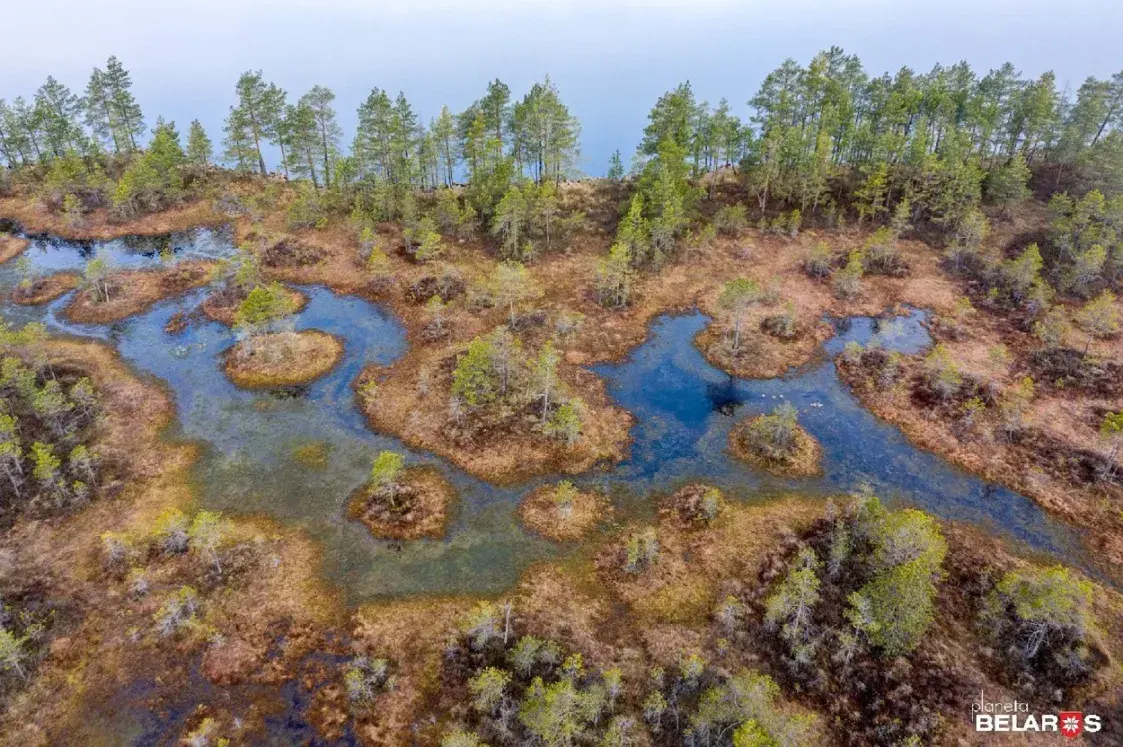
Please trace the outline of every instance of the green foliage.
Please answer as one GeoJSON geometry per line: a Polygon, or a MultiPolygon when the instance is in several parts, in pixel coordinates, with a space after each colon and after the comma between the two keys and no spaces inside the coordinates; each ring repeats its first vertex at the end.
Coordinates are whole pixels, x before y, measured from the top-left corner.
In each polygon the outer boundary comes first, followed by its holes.
{"type": "Polygon", "coordinates": [[[563,403],[548,417],[543,427],[543,434],[561,440],[568,446],[573,446],[580,437],[583,427],[583,423],[580,413],[581,402],[578,398],[563,403]]]}
{"type": "Polygon", "coordinates": [[[195,589],[189,586],[182,586],[167,599],[153,616],[161,636],[170,636],[197,623],[197,615],[200,605],[198,595],[195,589]]]}
{"type": "Polygon", "coordinates": [[[118,183],[113,195],[113,214],[120,218],[130,219],[146,213],[164,209],[180,201],[184,195],[184,181],[180,169],[188,162],[179,142],[179,136],[173,124],[160,121],[156,126],[153,139],[148,148],[143,154],[133,159],[118,183]]]}
{"type": "Polygon", "coordinates": [[[404,457],[396,452],[385,450],[379,453],[374,462],[370,474],[370,481],[377,490],[385,492],[393,491],[397,486],[398,479],[404,466],[404,457]]]}
{"type": "Polygon", "coordinates": [[[170,508],[163,511],[157,518],[154,525],[154,535],[164,551],[172,554],[185,552],[189,545],[190,534],[189,536],[190,524],[188,518],[181,510],[170,508]]]}
{"type": "Polygon", "coordinates": [[[1060,309],[1054,308],[1038,321],[1034,322],[1032,330],[1034,336],[1043,343],[1046,349],[1053,349],[1061,347],[1064,343],[1071,330],[1070,325],[1064,314],[1060,309]]]}
{"type": "Polygon", "coordinates": [[[654,564],[658,558],[659,550],[658,536],[654,528],[648,528],[640,532],[634,532],[627,537],[624,548],[624,570],[629,573],[638,573],[654,564]]]}
{"type": "Polygon", "coordinates": [[[632,272],[632,256],[627,244],[618,242],[612,245],[607,255],[598,262],[596,269],[596,286],[598,301],[605,306],[615,308],[626,306],[631,298],[632,272]]]}
{"type": "Polygon", "coordinates": [[[855,193],[855,202],[859,216],[859,223],[868,218],[875,220],[888,211],[888,207],[886,203],[889,188],[888,181],[888,165],[884,162],[879,162],[864,170],[865,179],[862,185],[855,193]]]}
{"type": "Polygon", "coordinates": [[[495,667],[487,667],[469,680],[468,688],[473,698],[473,706],[482,713],[491,713],[497,710],[504,698],[506,689],[511,681],[511,674],[495,667]]]}
{"type": "Polygon", "coordinates": [[[460,621],[459,628],[461,632],[470,639],[472,647],[476,649],[482,649],[491,641],[501,636],[500,629],[503,621],[500,610],[493,604],[489,602],[481,602],[460,621]]]}
{"type": "Polygon", "coordinates": [[[1007,261],[1002,267],[1002,271],[1015,301],[1020,301],[1026,297],[1033,285],[1039,281],[1042,268],[1044,264],[1038,244],[1032,243],[1018,257],[1007,261]]]}
{"type": "Polygon", "coordinates": [[[821,743],[817,719],[813,715],[793,712],[780,702],[780,688],[769,676],[750,670],[741,670],[722,683],[709,688],[701,695],[696,712],[691,718],[691,725],[697,734],[718,736],[725,728],[734,727],[734,745],[789,745],[793,747],[808,747],[821,743]],[[741,735],[742,742],[737,742],[737,734],[741,735]],[[753,739],[766,741],[743,741],[753,739]]]}
{"type": "Polygon", "coordinates": [[[482,742],[474,733],[461,729],[456,729],[444,735],[440,743],[441,747],[488,747],[488,745],[482,742]]]}
{"type": "Polygon", "coordinates": [[[290,229],[316,228],[321,229],[327,226],[328,220],[328,215],[323,194],[310,182],[301,182],[298,189],[296,198],[291,202],[287,210],[287,223],[290,229]]]}
{"type": "Polygon", "coordinates": [[[218,550],[230,533],[230,523],[224,519],[220,513],[201,510],[195,516],[188,531],[189,543],[190,547],[209,556],[218,571],[222,571],[218,550]]]}
{"type": "Polygon", "coordinates": [[[1023,155],[1019,153],[1013,156],[1009,161],[990,172],[987,177],[985,185],[985,191],[988,201],[1001,206],[1011,205],[1029,198],[1031,194],[1028,185],[1031,174],[1030,170],[1023,155]]]}
{"type": "Polygon", "coordinates": [[[27,673],[24,666],[29,655],[26,650],[27,636],[18,636],[13,632],[0,625],[0,668],[17,674],[23,679],[27,680],[27,673]]]}
{"type": "Polygon", "coordinates": [[[462,238],[469,238],[476,218],[471,207],[466,205],[462,207],[456,192],[450,188],[437,189],[434,211],[434,217],[441,231],[462,238]]]}
{"type": "Polygon", "coordinates": [[[784,462],[792,458],[798,445],[797,439],[799,431],[796,407],[786,402],[773,409],[772,413],[754,418],[745,432],[746,447],[768,461],[784,462]]]}
{"type": "Polygon", "coordinates": [[[598,720],[604,705],[605,695],[602,687],[579,688],[570,677],[546,685],[540,677],[533,680],[519,709],[519,719],[529,732],[550,747],[562,747],[576,743],[590,726],[598,720]]]}
{"type": "Polygon", "coordinates": [[[962,385],[963,379],[958,365],[945,345],[938,343],[924,359],[924,369],[926,380],[934,392],[942,398],[946,399],[957,393],[962,385]]]}
{"type": "Polygon", "coordinates": [[[490,341],[477,337],[470,342],[466,352],[458,357],[456,367],[453,373],[452,394],[468,406],[473,408],[485,406],[495,401],[499,395],[499,383],[493,371],[493,358],[496,350],[490,341]]]}
{"type": "Polygon", "coordinates": [[[833,281],[834,294],[840,298],[848,300],[858,297],[862,291],[862,284],[861,280],[864,273],[863,257],[861,252],[855,251],[850,254],[846,265],[835,273],[833,281]]]}
{"type": "Polygon", "coordinates": [[[1123,266],[1123,231],[1119,230],[1123,222],[1123,193],[1109,197],[1097,190],[1091,190],[1078,200],[1063,193],[1054,195],[1049,202],[1051,243],[1055,246],[1054,271],[1061,285],[1085,296],[1103,277],[1118,278],[1123,266]]]}
{"type": "Polygon", "coordinates": [[[833,254],[829,246],[824,242],[821,241],[816,243],[803,262],[803,267],[806,273],[812,277],[817,278],[825,278],[830,276],[833,266],[833,254]]]}
{"type": "Polygon", "coordinates": [[[751,719],[741,724],[733,733],[733,747],[778,747],[778,744],[756,720],[751,719]]]}
{"type": "Polygon", "coordinates": [[[606,174],[606,178],[613,181],[619,181],[623,179],[625,175],[625,170],[620,152],[617,148],[610,157],[609,166],[606,174]]]}
{"type": "Polygon", "coordinates": [[[246,71],[239,78],[235,87],[238,104],[231,108],[225,127],[226,136],[224,160],[239,170],[244,172],[256,170],[263,176],[268,174],[262,148],[264,143],[271,142],[281,146],[282,159],[287,172],[287,163],[283,140],[283,117],[286,93],[273,84],[265,82],[261,71],[246,71]]]}
{"type": "Polygon", "coordinates": [[[81,104],[87,124],[96,138],[103,142],[111,142],[115,153],[137,151],[138,141],[145,129],[142,111],[131,91],[132,82],[129,73],[115,56],[111,56],[104,71],[98,68],[94,69],[81,104]]]}
{"type": "Polygon", "coordinates": [[[847,617],[851,624],[888,658],[903,655],[914,650],[932,622],[936,584],[942,573],[941,567],[946,551],[946,544],[935,521],[921,511],[907,510],[886,514],[875,503],[872,515],[867,514],[864,529],[874,549],[870,565],[874,575],[863,587],[850,595],[847,617]]]}
{"type": "Polygon", "coordinates": [[[240,304],[235,314],[235,326],[253,333],[266,331],[277,322],[293,314],[293,301],[286,288],[275,282],[267,285],[258,285],[251,290],[240,304]]]}
{"type": "Polygon", "coordinates": [[[556,485],[552,493],[552,498],[554,505],[561,517],[566,518],[572,514],[574,503],[578,495],[578,491],[576,487],[573,483],[567,480],[563,480],[556,485]]]}
{"type": "Polygon", "coordinates": [[[31,456],[33,464],[33,477],[45,488],[50,489],[57,486],[60,475],[61,459],[55,455],[52,445],[39,442],[34,442],[31,447],[31,456]]]}
{"type": "Polygon", "coordinates": [[[352,659],[344,669],[344,684],[348,698],[354,704],[368,706],[374,701],[382,687],[389,684],[388,670],[389,666],[385,659],[359,656],[352,659]]]}
{"type": "Polygon", "coordinates": [[[747,227],[747,211],[744,204],[737,203],[735,204],[722,206],[714,216],[713,225],[720,234],[728,236],[737,236],[745,231],[747,227]]]}
{"type": "Polygon", "coordinates": [[[437,230],[436,220],[428,216],[423,216],[419,220],[409,221],[403,231],[403,238],[416,259],[421,262],[428,262],[436,260],[443,254],[444,248],[441,235],[437,230]]]}
{"type": "Polygon", "coordinates": [[[187,146],[185,155],[187,163],[192,166],[203,167],[211,165],[213,158],[213,145],[201,123],[197,119],[192,121],[189,128],[187,146]]]}
{"type": "Polygon", "coordinates": [[[762,294],[758,283],[754,280],[743,278],[739,278],[726,283],[718,300],[720,306],[731,311],[734,319],[734,324],[732,348],[735,352],[740,349],[741,339],[741,328],[744,316],[750,307],[761,300],[762,294]]]}
{"type": "Polygon", "coordinates": [[[488,289],[496,304],[508,308],[508,323],[514,328],[517,318],[516,310],[518,306],[542,296],[542,292],[524,265],[513,261],[506,261],[498,264],[489,280],[488,289]]]}
{"type": "Polygon", "coordinates": [[[504,257],[514,260],[526,260],[532,258],[524,248],[530,245],[529,230],[531,206],[534,199],[534,184],[512,186],[504,195],[496,207],[491,227],[491,233],[501,239],[501,249],[504,257]]]}
{"type": "Polygon", "coordinates": [[[821,564],[811,548],[803,548],[798,559],[786,577],[772,594],[765,601],[766,612],[765,620],[768,625],[780,629],[781,635],[789,644],[794,652],[805,642],[813,611],[820,598],[820,582],[817,572],[821,564]]]}
{"type": "Polygon", "coordinates": [[[1027,660],[1033,659],[1044,646],[1066,640],[1082,643],[1090,625],[1093,588],[1091,583],[1061,565],[1046,569],[1008,572],[1001,578],[989,599],[987,613],[991,615],[1008,615],[1016,627],[1013,632],[1020,654],[1027,660]]]}
{"type": "Polygon", "coordinates": [[[1110,290],[1105,290],[1093,300],[1088,302],[1077,314],[1076,321],[1091,337],[1105,339],[1117,334],[1119,330],[1119,314],[1116,304],[1116,296],[1110,290]]]}

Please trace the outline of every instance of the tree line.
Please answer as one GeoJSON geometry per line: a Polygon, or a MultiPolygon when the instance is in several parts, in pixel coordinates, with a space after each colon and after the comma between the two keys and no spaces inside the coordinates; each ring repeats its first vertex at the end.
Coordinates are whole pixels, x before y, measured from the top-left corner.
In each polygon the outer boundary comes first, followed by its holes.
{"type": "MultiPolygon", "coordinates": [[[[1073,93],[1059,89],[1052,72],[1027,79],[1009,63],[982,76],[963,62],[918,73],[906,67],[893,74],[869,75],[857,57],[835,47],[816,55],[805,67],[790,58],[766,76],[742,120],[726,98],[714,106],[697,99],[688,81],[659,97],[629,166],[617,150],[609,163],[608,178],[631,181],[636,190],[623,211],[615,263],[632,266],[656,263],[683,239],[702,198],[712,195],[720,180],[708,176],[723,169],[738,173],[761,217],[783,210],[783,231],[811,217],[831,223],[850,215],[860,222],[886,220],[905,202],[904,218],[949,232],[971,229],[972,210],[985,200],[1001,203],[1026,197],[1031,174],[1048,172],[1050,190],[1118,192],[1123,180],[1123,71],[1107,80],[1090,77],[1073,93]]],[[[236,83],[217,161],[238,172],[267,175],[272,167],[349,207],[355,203],[373,219],[417,222],[413,193],[464,183],[468,217],[508,244],[507,257],[524,258],[519,230],[531,205],[552,216],[550,189],[579,174],[581,127],[548,77],[518,99],[500,79],[489,83],[483,95],[457,114],[446,106],[426,124],[403,94],[374,88],[359,107],[355,134],[347,148],[330,88],[318,85],[296,98],[257,71],[246,71],[236,83]]],[[[51,76],[29,100],[0,101],[0,157],[9,170],[68,162],[58,180],[96,193],[105,181],[121,183],[126,167],[105,167],[113,161],[129,164],[160,146],[164,156],[136,174],[114,202],[136,203],[134,210],[159,208],[161,199],[136,199],[135,193],[175,192],[181,185],[173,171],[215,165],[215,147],[198,120],[191,122],[185,148],[174,124],[158,119],[146,143],[146,117],[133,94],[130,73],[112,56],[103,68],[95,68],[81,96],[51,76]]],[[[68,190],[92,208],[81,188],[68,190]]]]}

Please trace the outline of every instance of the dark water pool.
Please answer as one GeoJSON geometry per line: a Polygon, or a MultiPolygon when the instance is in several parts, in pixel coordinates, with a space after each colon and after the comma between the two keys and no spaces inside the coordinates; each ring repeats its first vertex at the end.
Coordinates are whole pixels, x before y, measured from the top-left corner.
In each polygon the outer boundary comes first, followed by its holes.
{"type": "MultiPolygon", "coordinates": [[[[404,330],[392,316],[375,305],[313,286],[302,288],[311,300],[296,318],[297,329],[316,328],[344,338],[345,358],[333,372],[303,389],[282,394],[239,391],[222,374],[220,355],[233,341],[231,330],[217,323],[201,323],[174,337],[162,331],[172,313],[198,305],[206,289],[164,302],[145,313],[109,327],[65,325],[57,318],[66,296],[43,309],[0,308],[14,324],[39,319],[58,332],[109,339],[136,368],[165,380],[175,394],[179,417],[171,435],[203,441],[207,450],[192,472],[201,504],[233,513],[264,513],[304,529],[323,545],[324,573],[344,590],[351,601],[421,593],[489,593],[509,588],[532,562],[574,551],[526,533],[514,513],[521,495],[550,477],[503,489],[475,479],[436,456],[406,448],[394,438],[372,432],[353,404],[351,384],[366,363],[389,363],[405,352],[404,330]],[[386,447],[406,452],[409,462],[431,464],[442,470],[460,492],[447,539],[393,543],[373,540],[362,526],[345,518],[344,505],[350,492],[364,481],[375,453],[386,447]],[[320,456],[311,462],[296,456],[312,452],[320,456]]],[[[976,523],[997,534],[1086,568],[1092,567],[1073,531],[1024,497],[964,473],[935,456],[912,447],[898,430],[875,419],[841,384],[829,357],[777,379],[748,381],[734,378],[707,364],[691,342],[708,321],[702,314],[658,318],[649,340],[620,364],[597,366],[616,402],[637,416],[631,455],[625,462],[575,478],[610,493],[622,518],[652,516],[651,493],[669,491],[693,479],[715,484],[748,502],[791,493],[832,496],[867,482],[886,498],[912,503],[943,517],[976,523]],[[726,455],[726,434],[739,416],[768,411],[786,399],[798,408],[801,424],[823,444],[825,474],[814,479],[788,480],[761,473],[726,455]]],[[[886,322],[862,318],[835,322],[838,335],[825,346],[831,354],[851,339],[864,343],[875,337],[887,347],[913,353],[929,344],[921,310],[910,315],[886,322]]],[[[34,261],[43,267],[77,267],[96,252],[124,252],[129,242],[77,246],[49,240],[35,247],[34,261]]],[[[210,231],[180,238],[180,256],[222,256],[230,251],[228,237],[210,231]]],[[[18,279],[12,262],[0,266],[0,290],[7,291],[18,279]]],[[[161,261],[141,254],[119,263],[161,261]]]]}

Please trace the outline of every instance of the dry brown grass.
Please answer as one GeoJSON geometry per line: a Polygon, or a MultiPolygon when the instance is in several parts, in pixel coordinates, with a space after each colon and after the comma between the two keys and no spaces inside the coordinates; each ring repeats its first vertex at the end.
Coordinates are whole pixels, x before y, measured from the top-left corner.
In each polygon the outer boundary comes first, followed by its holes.
{"type": "Polygon", "coordinates": [[[28,240],[19,238],[6,234],[0,234],[0,264],[9,261],[23,253],[31,243],[28,240]]]}
{"type": "Polygon", "coordinates": [[[54,300],[77,287],[81,281],[81,277],[75,273],[67,272],[61,272],[19,283],[13,290],[10,297],[12,302],[23,305],[37,305],[47,303],[54,300]]]}
{"type": "Polygon", "coordinates": [[[560,508],[555,500],[556,486],[542,486],[532,491],[524,498],[519,507],[519,515],[523,523],[533,532],[559,542],[570,542],[582,539],[598,525],[608,519],[613,509],[603,495],[582,491],[577,492],[568,509],[560,508]]]}
{"type": "Polygon", "coordinates": [[[343,354],[343,343],[334,335],[314,330],[306,330],[299,332],[282,332],[257,335],[239,342],[227,352],[225,366],[226,375],[238,386],[251,389],[284,387],[306,384],[324,375],[337,365],[343,354]]]}
{"type": "MultiPolygon", "coordinates": [[[[977,426],[966,431],[954,413],[933,410],[916,402],[911,383],[920,376],[921,356],[905,359],[903,381],[893,388],[880,387],[849,366],[840,366],[840,373],[868,409],[881,418],[894,424],[917,446],[933,452],[971,472],[1028,496],[1051,512],[1085,529],[1085,543],[1115,563],[1123,560],[1123,514],[1118,503],[1123,493],[1101,481],[1089,482],[1077,477],[1077,469],[1061,475],[1054,466],[1058,455],[1024,447],[1001,430],[999,408],[991,406],[977,426]]],[[[1028,373],[1024,359],[1039,346],[1029,335],[1001,324],[980,311],[955,338],[940,337],[952,359],[958,363],[963,374],[984,381],[993,381],[1000,389],[1011,386],[1028,373]],[[996,362],[990,352],[1000,342],[1006,345],[1013,362],[1008,365],[996,362]]],[[[1046,382],[1036,382],[1035,395],[1021,426],[1078,452],[1105,453],[1107,446],[1097,433],[1104,412],[1123,410],[1123,397],[1107,399],[1082,392],[1053,388],[1046,382]]]]}
{"type": "Polygon", "coordinates": [[[0,200],[0,217],[18,221],[23,229],[30,234],[46,233],[71,240],[107,240],[130,235],[157,235],[187,230],[202,226],[217,225],[226,222],[226,218],[214,211],[210,200],[203,199],[169,210],[143,216],[135,220],[119,223],[110,220],[108,209],[100,209],[85,215],[79,224],[73,224],[64,216],[49,212],[39,199],[31,197],[9,197],[0,200]]]}
{"type": "Polygon", "coordinates": [[[109,301],[104,301],[91,287],[83,288],[67,306],[63,313],[69,321],[90,324],[108,324],[119,321],[146,310],[159,301],[207,284],[218,263],[206,261],[189,260],[176,263],[173,267],[163,269],[122,271],[111,275],[108,280],[111,287],[109,301]]]}

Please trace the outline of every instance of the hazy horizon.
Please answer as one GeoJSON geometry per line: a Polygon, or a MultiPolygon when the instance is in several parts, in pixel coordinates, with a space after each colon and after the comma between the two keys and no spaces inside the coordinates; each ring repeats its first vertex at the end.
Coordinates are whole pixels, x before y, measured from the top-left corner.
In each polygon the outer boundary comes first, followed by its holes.
{"type": "Polygon", "coordinates": [[[804,64],[817,51],[836,45],[860,57],[871,75],[908,65],[919,72],[965,60],[981,74],[1009,60],[1029,78],[1053,69],[1060,87],[1077,88],[1086,76],[1106,77],[1123,67],[1116,40],[1123,27],[1123,3],[1074,0],[1059,14],[1042,0],[930,3],[859,0],[842,9],[822,0],[796,0],[784,4],[712,0],[686,3],[490,1],[451,7],[427,0],[408,3],[362,3],[357,0],[201,1],[179,4],[176,13],[138,0],[88,0],[79,8],[64,0],[49,0],[11,10],[0,97],[30,96],[50,73],[80,95],[93,67],[115,53],[132,73],[135,93],[151,126],[158,114],[175,121],[183,132],[191,119],[199,118],[217,145],[239,73],[258,68],[295,98],[316,83],[332,87],[347,143],[353,132],[356,108],[373,87],[404,92],[423,122],[437,114],[444,103],[457,112],[483,94],[487,81],[501,77],[517,98],[548,73],[582,126],[583,172],[601,174],[616,147],[628,158],[639,139],[648,110],[661,93],[689,78],[699,99],[714,103],[724,95],[742,118],[763,77],[789,56],[804,64]]]}

